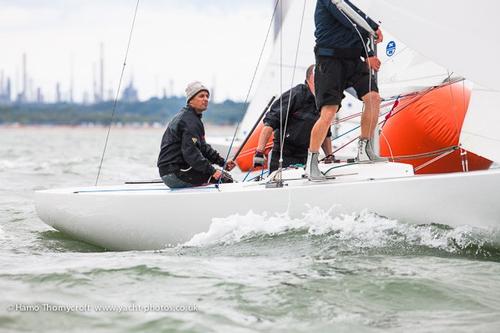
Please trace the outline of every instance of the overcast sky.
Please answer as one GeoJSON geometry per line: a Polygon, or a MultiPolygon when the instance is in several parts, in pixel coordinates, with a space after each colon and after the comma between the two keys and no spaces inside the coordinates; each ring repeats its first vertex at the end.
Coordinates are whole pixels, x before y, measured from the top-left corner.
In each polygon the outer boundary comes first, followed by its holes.
{"type": "MultiPolygon", "coordinates": [[[[126,84],[133,77],[142,100],[156,94],[161,96],[164,86],[170,94],[170,80],[174,81],[173,92],[180,95],[187,83],[193,80],[203,80],[208,86],[216,85],[216,100],[228,98],[241,100],[245,97],[273,9],[273,0],[236,1],[232,0],[141,0],[125,75],[126,84]]],[[[12,79],[14,92],[18,92],[21,87],[22,54],[26,52],[28,74],[34,88],[41,86],[47,99],[54,100],[56,82],[60,82],[63,93],[69,90],[72,62],[74,76],[75,100],[81,100],[84,90],[92,94],[94,68],[98,68],[100,42],[104,43],[105,69],[105,87],[115,89],[119,78],[136,0],[0,0],[0,71],[12,79]]]]}

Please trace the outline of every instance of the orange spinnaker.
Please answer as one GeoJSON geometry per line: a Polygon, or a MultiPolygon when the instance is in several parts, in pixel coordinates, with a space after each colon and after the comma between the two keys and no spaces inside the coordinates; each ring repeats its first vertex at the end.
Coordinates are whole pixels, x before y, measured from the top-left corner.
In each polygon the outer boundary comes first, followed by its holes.
{"type": "MultiPolygon", "coordinates": [[[[462,82],[447,85],[401,100],[398,106],[392,111],[392,115],[384,125],[380,139],[380,155],[388,157],[426,153],[449,147],[458,145],[460,133],[470,100],[470,90],[465,87],[462,82]]],[[[458,150],[416,171],[419,174],[458,172],[463,171],[461,154],[458,150]]],[[[480,170],[487,169],[491,166],[492,162],[468,151],[466,155],[469,170],[480,170]]],[[[428,157],[401,161],[412,165],[417,168],[437,156],[428,157]]]]}
{"type": "MultiPolygon", "coordinates": [[[[243,147],[240,153],[236,159],[236,162],[241,171],[245,172],[251,170],[253,167],[253,159],[257,145],[259,140],[260,134],[264,126],[263,122],[259,122],[261,123],[256,127],[254,131],[243,147]]],[[[272,135],[266,145],[265,154],[267,156],[273,145],[273,137],[272,135]]],[[[256,168],[252,170],[259,170],[262,168],[256,168]]]]}

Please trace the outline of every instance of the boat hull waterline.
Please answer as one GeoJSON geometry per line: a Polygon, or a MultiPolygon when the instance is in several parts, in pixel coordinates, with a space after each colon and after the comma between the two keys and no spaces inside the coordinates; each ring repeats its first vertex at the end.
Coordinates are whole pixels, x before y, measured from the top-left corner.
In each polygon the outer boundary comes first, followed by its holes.
{"type": "Polygon", "coordinates": [[[264,181],[228,184],[177,190],[171,190],[162,184],[128,185],[61,189],[40,191],[35,194],[36,208],[39,217],[47,224],[77,239],[109,249],[118,250],[148,250],[159,249],[187,242],[196,234],[208,231],[214,218],[226,218],[235,214],[244,215],[251,211],[257,214],[287,214],[292,218],[300,218],[313,207],[329,210],[332,216],[357,213],[367,210],[399,221],[418,224],[437,223],[454,227],[466,225],[485,228],[495,228],[500,226],[500,169],[463,173],[418,176],[408,175],[413,172],[409,165],[397,163],[377,163],[377,165],[356,165],[335,169],[330,173],[337,174],[337,179],[320,182],[312,182],[302,178],[303,169],[283,171],[285,186],[281,188],[267,188],[264,181]],[[375,176],[368,176],[372,170],[375,176]]]}

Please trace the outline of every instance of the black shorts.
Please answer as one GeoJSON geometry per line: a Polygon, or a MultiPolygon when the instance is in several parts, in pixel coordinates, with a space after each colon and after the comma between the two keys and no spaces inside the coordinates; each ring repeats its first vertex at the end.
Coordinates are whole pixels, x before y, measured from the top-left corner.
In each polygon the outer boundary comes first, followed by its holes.
{"type": "Polygon", "coordinates": [[[379,92],[374,76],[370,74],[368,65],[359,58],[341,58],[321,56],[316,56],[315,81],[316,105],[319,110],[326,105],[340,105],[344,95],[344,90],[350,87],[354,88],[360,100],[364,96],[371,91],[379,92]]]}

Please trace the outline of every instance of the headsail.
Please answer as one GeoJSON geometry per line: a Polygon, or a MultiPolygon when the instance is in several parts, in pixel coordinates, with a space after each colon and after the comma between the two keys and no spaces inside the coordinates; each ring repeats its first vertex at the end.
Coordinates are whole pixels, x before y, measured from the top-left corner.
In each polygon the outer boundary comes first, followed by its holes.
{"type": "Polygon", "coordinates": [[[489,0],[478,0],[473,2],[462,0],[424,0],[416,1],[382,0],[373,1],[361,0],[352,0],[375,20],[381,20],[383,29],[387,29],[413,49],[444,67],[463,76],[479,85],[493,89],[500,90],[500,67],[492,63],[500,53],[500,43],[498,43],[498,29],[496,24],[500,10],[500,2],[489,0]]]}
{"type": "Polygon", "coordinates": [[[468,112],[461,133],[460,142],[464,148],[495,161],[500,161],[500,133],[498,126],[500,118],[500,67],[496,65],[496,58],[500,52],[500,44],[498,40],[497,17],[500,10],[500,3],[496,1],[482,0],[472,2],[461,0],[447,0],[433,1],[429,0],[413,1],[385,0],[352,0],[371,17],[382,22],[382,26],[392,32],[409,46],[444,67],[449,71],[471,80],[475,84],[468,112]],[[489,88],[484,90],[477,85],[489,88]]]}

